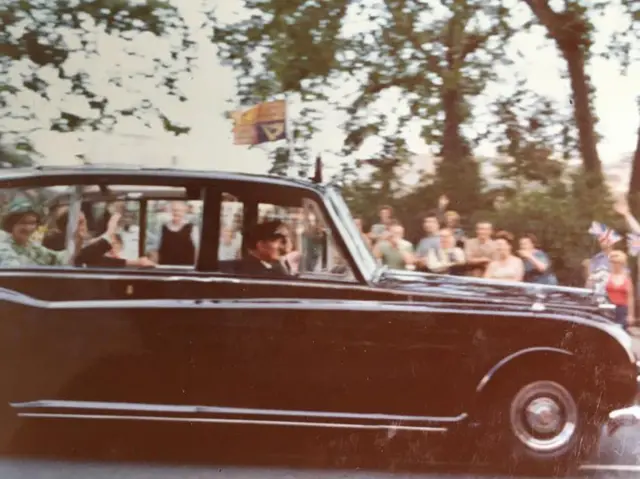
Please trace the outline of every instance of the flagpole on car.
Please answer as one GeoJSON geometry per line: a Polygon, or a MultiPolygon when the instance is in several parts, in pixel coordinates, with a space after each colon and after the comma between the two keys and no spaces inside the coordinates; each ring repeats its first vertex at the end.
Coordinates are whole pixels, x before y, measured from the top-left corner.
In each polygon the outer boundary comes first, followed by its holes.
{"type": "Polygon", "coordinates": [[[288,157],[289,169],[295,162],[295,148],[293,130],[293,124],[291,120],[291,100],[292,96],[291,92],[284,92],[285,109],[284,113],[285,129],[285,138],[287,146],[288,153],[288,157]]]}

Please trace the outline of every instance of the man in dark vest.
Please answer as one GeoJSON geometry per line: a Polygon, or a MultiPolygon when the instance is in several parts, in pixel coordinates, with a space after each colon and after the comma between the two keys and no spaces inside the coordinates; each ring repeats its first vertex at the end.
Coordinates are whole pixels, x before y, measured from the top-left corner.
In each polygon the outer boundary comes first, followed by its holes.
{"type": "Polygon", "coordinates": [[[195,263],[196,254],[200,238],[199,231],[196,225],[188,221],[187,216],[187,212],[188,208],[186,202],[176,201],[171,204],[171,220],[161,225],[160,230],[158,235],[159,241],[158,245],[154,248],[153,258],[157,257],[157,263],[163,265],[182,265],[193,266],[195,263]]]}

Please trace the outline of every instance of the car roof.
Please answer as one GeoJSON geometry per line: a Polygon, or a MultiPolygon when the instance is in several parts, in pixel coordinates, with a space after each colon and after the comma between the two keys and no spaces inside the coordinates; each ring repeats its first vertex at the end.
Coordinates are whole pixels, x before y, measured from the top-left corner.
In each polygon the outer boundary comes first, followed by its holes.
{"type": "MultiPolygon", "coordinates": [[[[82,190],[82,195],[83,201],[113,201],[117,200],[136,201],[144,199],[150,200],[157,199],[161,200],[178,199],[186,199],[186,187],[177,187],[146,185],[112,185],[108,187],[107,191],[103,191],[96,185],[90,185],[82,190]]],[[[67,187],[64,191],[56,194],[54,193],[48,202],[50,205],[67,203],[72,195],[72,190],[67,187]]]]}
{"type": "Polygon", "coordinates": [[[23,168],[0,168],[0,183],[16,181],[27,181],[31,179],[46,178],[83,177],[90,181],[92,177],[101,177],[105,176],[126,178],[128,184],[137,177],[144,178],[154,177],[159,178],[176,179],[195,180],[200,179],[207,180],[228,181],[267,184],[275,186],[294,187],[320,192],[324,191],[324,185],[314,183],[309,180],[267,175],[227,172],[211,170],[198,170],[170,168],[141,167],[82,165],[76,166],[38,166],[23,168]]]}

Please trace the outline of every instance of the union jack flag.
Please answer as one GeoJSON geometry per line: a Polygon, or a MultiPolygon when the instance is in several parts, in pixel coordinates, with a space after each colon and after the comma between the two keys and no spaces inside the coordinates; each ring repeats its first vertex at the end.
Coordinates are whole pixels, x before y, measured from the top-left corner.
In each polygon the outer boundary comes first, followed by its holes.
{"type": "Polygon", "coordinates": [[[589,227],[588,233],[596,237],[600,243],[607,245],[612,245],[616,243],[622,239],[622,236],[612,229],[601,223],[593,221],[590,228],[589,227]]]}
{"type": "Polygon", "coordinates": [[[640,234],[629,233],[627,236],[627,244],[629,252],[632,256],[637,256],[640,251],[640,234]]]}

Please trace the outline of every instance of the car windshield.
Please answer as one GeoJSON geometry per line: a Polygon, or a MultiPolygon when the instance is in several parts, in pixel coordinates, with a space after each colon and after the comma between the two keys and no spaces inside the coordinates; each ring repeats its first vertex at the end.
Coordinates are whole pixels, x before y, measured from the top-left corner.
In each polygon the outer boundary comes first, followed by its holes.
{"type": "Polygon", "coordinates": [[[364,241],[356,225],[349,209],[342,196],[334,188],[328,188],[327,195],[329,203],[337,216],[339,224],[337,225],[342,232],[347,246],[351,251],[356,261],[361,268],[364,276],[368,279],[372,278],[375,272],[378,268],[378,265],[373,254],[364,241]]]}

